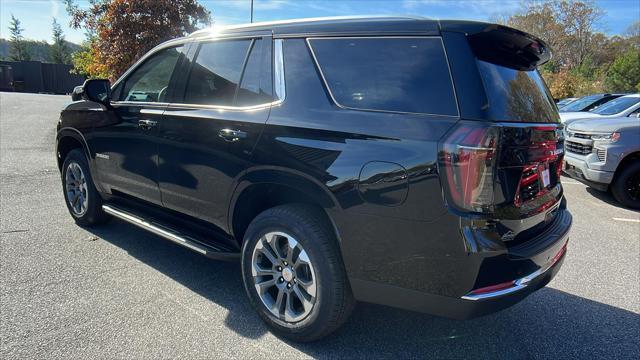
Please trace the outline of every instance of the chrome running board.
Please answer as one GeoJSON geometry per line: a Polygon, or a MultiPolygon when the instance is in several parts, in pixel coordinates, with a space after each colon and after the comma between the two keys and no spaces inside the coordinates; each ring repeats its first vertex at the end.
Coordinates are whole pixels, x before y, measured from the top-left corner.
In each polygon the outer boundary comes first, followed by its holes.
{"type": "Polygon", "coordinates": [[[227,249],[208,244],[167,226],[161,224],[155,221],[146,219],[130,211],[111,204],[106,204],[101,207],[106,213],[153,233],[184,247],[188,248],[194,251],[211,258],[221,260],[238,260],[240,255],[239,253],[227,250],[227,249]]]}

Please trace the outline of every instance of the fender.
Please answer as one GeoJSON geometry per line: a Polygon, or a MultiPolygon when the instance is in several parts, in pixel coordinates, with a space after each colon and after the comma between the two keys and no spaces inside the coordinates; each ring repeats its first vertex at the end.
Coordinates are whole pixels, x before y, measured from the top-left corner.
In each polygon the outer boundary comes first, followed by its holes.
{"type": "Polygon", "coordinates": [[[58,158],[59,148],[59,144],[61,139],[65,138],[70,137],[78,141],[82,146],[83,151],[87,159],[91,174],[94,179],[94,184],[99,192],[105,192],[100,186],[99,181],[95,181],[98,179],[99,175],[95,166],[95,162],[94,157],[86,140],[83,134],[78,130],[74,128],[70,127],[64,127],[59,129],[56,135],[55,156],[58,164],[61,171],[62,163],[65,160],[58,158]]]}
{"type": "Polygon", "coordinates": [[[83,134],[78,130],[74,128],[70,127],[63,127],[57,132],[56,137],[56,149],[55,147],[56,155],[57,159],[59,144],[61,139],[67,137],[71,137],[81,143],[86,156],[91,166],[93,162],[93,157],[92,157],[90,149],[86,140],[83,134]]]}
{"type": "Polygon", "coordinates": [[[232,232],[233,216],[237,201],[244,191],[254,185],[263,184],[270,184],[286,186],[304,193],[311,199],[326,211],[337,211],[341,210],[335,197],[324,184],[304,173],[288,168],[272,166],[258,166],[248,170],[238,177],[236,184],[229,200],[228,214],[227,215],[228,222],[227,226],[232,232]]]}

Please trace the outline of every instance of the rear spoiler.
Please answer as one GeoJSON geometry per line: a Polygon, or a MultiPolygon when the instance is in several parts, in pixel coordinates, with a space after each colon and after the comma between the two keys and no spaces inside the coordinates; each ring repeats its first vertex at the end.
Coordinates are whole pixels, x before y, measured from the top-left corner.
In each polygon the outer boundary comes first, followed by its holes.
{"type": "Polygon", "coordinates": [[[518,70],[532,70],[550,60],[552,56],[551,51],[544,41],[530,34],[505,26],[485,23],[464,21],[441,21],[440,25],[441,31],[461,32],[465,34],[474,53],[478,59],[518,70]]]}

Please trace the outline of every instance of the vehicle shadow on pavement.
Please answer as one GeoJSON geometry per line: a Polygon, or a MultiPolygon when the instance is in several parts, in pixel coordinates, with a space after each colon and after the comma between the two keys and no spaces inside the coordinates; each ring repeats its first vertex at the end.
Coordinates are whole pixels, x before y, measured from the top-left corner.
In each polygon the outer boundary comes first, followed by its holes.
{"type": "Polygon", "coordinates": [[[591,195],[596,198],[612,206],[622,209],[639,212],[638,210],[632,209],[624,206],[616,200],[610,192],[600,191],[590,187],[586,187],[586,191],[591,195]]]}
{"type": "MultiPolygon", "coordinates": [[[[318,358],[502,358],[561,358],[578,357],[637,358],[640,351],[636,336],[640,333],[640,314],[583,298],[550,288],[544,288],[513,307],[499,313],[472,320],[458,321],[371,304],[358,304],[350,319],[340,330],[326,338],[310,344],[300,344],[284,340],[290,346],[318,358]]],[[[251,307],[247,299],[242,285],[239,264],[214,261],[118,220],[114,220],[108,224],[87,230],[203,297],[229,310],[225,323],[228,328],[249,339],[258,339],[269,331],[251,307]]]]}

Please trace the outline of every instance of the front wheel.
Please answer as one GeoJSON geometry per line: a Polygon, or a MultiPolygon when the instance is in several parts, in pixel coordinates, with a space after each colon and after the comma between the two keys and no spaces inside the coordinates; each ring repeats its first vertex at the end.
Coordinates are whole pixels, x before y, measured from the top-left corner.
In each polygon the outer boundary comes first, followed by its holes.
{"type": "Polygon", "coordinates": [[[616,177],[611,187],[612,194],[620,203],[628,207],[636,209],[640,209],[640,161],[636,161],[625,166],[616,177]]]}
{"type": "Polygon", "coordinates": [[[336,238],[331,226],[322,210],[304,205],[283,205],[266,210],[253,220],[245,234],[242,255],[242,273],[246,291],[252,304],[264,321],[279,334],[296,341],[313,341],[325,336],[340,327],[350,314],[354,301],[339,251],[336,238]]]}
{"type": "Polygon", "coordinates": [[[102,200],[93,183],[86,157],[80,149],[73,149],[67,155],[63,164],[61,175],[64,195],[67,208],[77,224],[84,226],[90,226],[99,224],[108,220],[108,216],[102,209],[102,200]]]}

